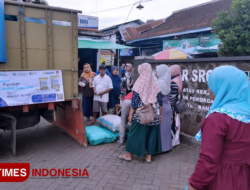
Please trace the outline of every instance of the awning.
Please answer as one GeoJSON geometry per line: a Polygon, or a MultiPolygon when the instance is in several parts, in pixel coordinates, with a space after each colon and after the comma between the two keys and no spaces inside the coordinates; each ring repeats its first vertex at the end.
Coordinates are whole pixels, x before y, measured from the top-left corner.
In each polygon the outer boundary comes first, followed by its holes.
{"type": "Polygon", "coordinates": [[[112,49],[130,49],[135,47],[126,46],[118,44],[113,43],[109,41],[101,40],[96,40],[84,38],[78,38],[78,49],[84,48],[91,49],[100,49],[104,50],[107,49],[107,50],[112,49]]]}

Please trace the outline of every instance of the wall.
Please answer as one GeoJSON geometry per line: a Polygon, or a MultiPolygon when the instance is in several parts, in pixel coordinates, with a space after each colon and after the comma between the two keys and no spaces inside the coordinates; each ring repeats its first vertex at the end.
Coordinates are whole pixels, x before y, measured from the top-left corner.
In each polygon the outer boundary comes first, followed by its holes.
{"type": "Polygon", "coordinates": [[[134,63],[135,69],[135,76],[137,79],[138,75],[137,69],[140,64],[147,62],[151,64],[153,69],[156,69],[156,66],[162,64],[166,64],[169,66],[176,64],[180,65],[182,70],[183,90],[183,96],[186,102],[188,108],[186,112],[181,115],[181,131],[189,135],[194,136],[199,130],[201,126],[202,122],[209,110],[213,102],[208,92],[208,88],[207,79],[212,70],[216,67],[223,65],[232,65],[246,72],[250,77],[250,56],[245,57],[241,57],[219,58],[210,58],[186,60],[159,61],[149,59],[135,59],[134,63]]]}

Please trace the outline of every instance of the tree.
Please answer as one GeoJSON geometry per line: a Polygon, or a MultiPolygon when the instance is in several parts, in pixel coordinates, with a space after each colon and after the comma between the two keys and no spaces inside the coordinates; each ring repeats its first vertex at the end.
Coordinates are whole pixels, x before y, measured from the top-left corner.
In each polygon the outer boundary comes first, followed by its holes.
{"type": "Polygon", "coordinates": [[[34,2],[35,4],[48,5],[47,1],[45,0],[35,0],[34,2]]]}
{"type": "Polygon", "coordinates": [[[250,55],[250,0],[235,0],[232,5],[230,11],[223,11],[219,13],[217,18],[213,21],[212,26],[214,32],[218,34],[222,42],[219,46],[218,54],[221,56],[243,56],[250,55]]]}

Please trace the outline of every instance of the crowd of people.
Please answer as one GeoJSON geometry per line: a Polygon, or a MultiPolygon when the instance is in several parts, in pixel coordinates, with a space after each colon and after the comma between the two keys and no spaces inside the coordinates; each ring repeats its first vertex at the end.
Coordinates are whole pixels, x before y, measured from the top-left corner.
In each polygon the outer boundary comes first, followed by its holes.
{"type": "Polygon", "coordinates": [[[118,67],[115,66],[111,67],[111,71],[110,73],[104,64],[100,65],[99,69],[96,73],[92,71],[91,66],[87,63],[83,65],[83,71],[79,78],[78,82],[79,86],[79,92],[81,96],[82,101],[83,115],[89,122],[88,124],[95,124],[100,108],[102,115],[106,115],[107,113],[114,114],[115,112],[115,106],[120,104],[122,98],[129,93],[132,92],[132,89],[134,81],[134,69],[131,63],[127,63],[122,65],[121,70],[121,77],[119,76],[118,67]],[[91,122],[91,117],[93,118],[91,122]]]}
{"type": "Polygon", "coordinates": [[[132,154],[145,158],[146,162],[151,162],[151,156],[160,153],[170,151],[173,146],[172,140],[176,132],[177,128],[175,122],[175,104],[178,100],[178,96],[182,91],[181,67],[177,65],[174,65],[169,68],[167,65],[160,65],[156,67],[155,77],[150,64],[146,63],[139,66],[138,70],[140,76],[135,82],[134,78],[134,69],[132,63],[122,64],[119,77],[118,69],[115,65],[111,68],[111,72],[107,75],[106,65],[99,65],[99,74],[95,74],[91,69],[89,64],[84,64],[83,72],[79,79],[79,88],[82,93],[82,100],[83,114],[87,119],[89,124],[95,124],[96,122],[99,111],[101,110],[102,115],[110,114],[114,114],[114,110],[115,106],[121,103],[121,116],[120,137],[117,142],[121,145],[125,145],[125,136],[126,126],[128,122],[131,123],[126,144],[126,149],[128,153],[120,156],[119,158],[129,161],[132,159],[132,154]],[[155,113],[154,121],[146,124],[141,124],[140,118],[136,110],[139,108],[151,104],[155,113]],[[93,119],[89,120],[92,115],[93,119]]]}
{"type": "MultiPolygon", "coordinates": [[[[139,78],[134,82],[134,70],[131,64],[122,65],[120,76],[119,78],[117,67],[112,67],[109,77],[106,73],[106,67],[102,65],[98,68],[100,73],[97,77],[88,64],[84,64],[84,70],[79,80],[80,89],[82,93],[83,113],[88,120],[93,116],[92,125],[96,120],[97,114],[101,108],[102,115],[107,114],[107,107],[111,108],[118,104],[124,87],[125,96],[122,100],[122,104],[120,134],[119,144],[124,146],[125,136],[125,127],[128,121],[131,123],[126,143],[126,149],[127,153],[119,155],[119,159],[130,161],[133,159],[132,155],[145,158],[146,162],[151,163],[153,155],[171,150],[173,146],[172,140],[177,128],[175,121],[176,115],[175,104],[178,100],[178,96],[182,91],[182,85],[181,68],[177,65],[170,66],[162,65],[157,66],[156,71],[152,71],[151,65],[147,63],[143,63],[138,68],[139,78]],[[140,111],[143,107],[150,111],[150,106],[152,109],[153,120],[143,123],[146,119],[140,111]]],[[[232,190],[248,190],[250,186],[250,95],[250,84],[248,79],[244,72],[232,66],[222,66],[214,69],[208,78],[208,83],[210,95],[214,102],[202,125],[201,130],[196,137],[200,140],[202,134],[202,143],[200,156],[193,174],[190,178],[187,189],[192,190],[219,190],[223,189],[232,190]]]]}

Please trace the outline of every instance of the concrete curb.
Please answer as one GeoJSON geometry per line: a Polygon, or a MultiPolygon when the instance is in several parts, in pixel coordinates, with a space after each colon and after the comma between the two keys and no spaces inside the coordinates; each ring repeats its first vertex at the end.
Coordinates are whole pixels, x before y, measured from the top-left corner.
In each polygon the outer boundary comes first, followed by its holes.
{"type": "Polygon", "coordinates": [[[195,137],[188,135],[184,133],[180,133],[180,141],[181,143],[196,149],[200,149],[201,147],[201,142],[198,142],[195,137]]]}

